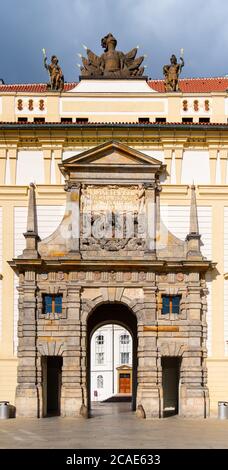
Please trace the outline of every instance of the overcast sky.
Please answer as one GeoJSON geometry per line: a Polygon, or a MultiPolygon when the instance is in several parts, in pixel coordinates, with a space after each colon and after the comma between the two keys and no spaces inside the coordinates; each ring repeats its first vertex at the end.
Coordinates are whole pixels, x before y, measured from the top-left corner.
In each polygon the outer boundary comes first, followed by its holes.
{"type": "Polygon", "coordinates": [[[228,0],[61,0],[0,0],[0,78],[4,79],[6,83],[23,83],[44,82],[48,81],[47,73],[43,67],[42,48],[46,48],[49,62],[51,54],[57,55],[64,72],[65,80],[69,82],[78,80],[79,68],[75,65],[80,62],[77,52],[83,52],[82,43],[100,55],[103,51],[100,46],[100,39],[109,32],[113,33],[118,41],[117,49],[126,52],[136,45],[140,45],[139,54],[146,54],[147,75],[152,78],[162,78],[162,68],[164,64],[169,63],[170,54],[174,53],[179,57],[181,48],[184,48],[185,66],[182,72],[182,77],[222,76],[228,74],[228,0]]]}

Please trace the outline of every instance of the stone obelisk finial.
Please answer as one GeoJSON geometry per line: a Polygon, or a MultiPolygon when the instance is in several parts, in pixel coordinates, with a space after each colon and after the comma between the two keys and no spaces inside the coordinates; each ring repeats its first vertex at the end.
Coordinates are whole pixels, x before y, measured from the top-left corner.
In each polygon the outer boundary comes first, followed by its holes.
{"type": "Polygon", "coordinates": [[[37,225],[37,217],[36,204],[35,187],[35,183],[30,183],[29,192],[28,212],[27,219],[27,230],[24,234],[26,241],[26,247],[23,251],[23,258],[36,258],[39,256],[37,250],[37,244],[39,240],[37,225]]]}
{"type": "Polygon", "coordinates": [[[186,238],[187,246],[187,258],[190,259],[202,259],[202,255],[200,249],[200,240],[201,236],[199,233],[199,226],[198,221],[197,206],[196,197],[195,186],[194,183],[191,187],[191,194],[190,217],[190,223],[189,232],[186,238]]]}
{"type": "Polygon", "coordinates": [[[190,226],[189,233],[191,234],[195,234],[199,235],[199,234],[198,215],[197,210],[196,193],[194,184],[192,184],[191,189],[191,196],[190,215],[190,226]]]}

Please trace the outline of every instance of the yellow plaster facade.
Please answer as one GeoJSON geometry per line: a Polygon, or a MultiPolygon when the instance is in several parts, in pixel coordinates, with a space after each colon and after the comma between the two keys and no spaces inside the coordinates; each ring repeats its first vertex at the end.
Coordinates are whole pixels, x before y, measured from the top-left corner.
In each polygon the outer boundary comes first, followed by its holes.
{"type": "Polygon", "coordinates": [[[29,151],[31,167],[34,152],[42,151],[43,181],[37,185],[37,205],[46,207],[51,212],[52,206],[64,206],[65,202],[64,183],[58,166],[68,151],[73,155],[110,140],[115,140],[153,156],[159,160],[161,155],[167,170],[161,194],[161,204],[175,209],[178,218],[178,207],[190,208],[190,183],[183,183],[183,168],[186,152],[195,152],[199,161],[199,172],[196,176],[197,198],[198,207],[202,207],[202,222],[205,207],[210,208],[210,217],[211,236],[210,249],[212,261],[216,263],[214,270],[208,274],[208,279],[211,283],[211,313],[208,319],[210,333],[208,340],[209,355],[207,361],[211,413],[216,413],[218,400],[228,400],[228,320],[227,303],[228,280],[223,276],[228,270],[228,256],[226,210],[228,206],[228,160],[227,93],[221,92],[198,94],[143,92],[135,93],[90,93],[83,92],[43,93],[1,92],[0,97],[0,171],[1,247],[1,302],[0,363],[0,400],[9,400],[13,405],[15,397],[17,360],[15,346],[15,297],[14,274],[8,263],[15,255],[15,208],[26,208],[28,203],[28,184],[21,184],[17,179],[20,151],[29,151]],[[197,99],[200,103],[209,100],[209,111],[183,112],[183,99],[191,102],[197,99]],[[168,123],[182,123],[182,119],[185,115],[193,117],[193,122],[198,123],[201,116],[208,116],[216,126],[203,125],[193,126],[169,125],[168,123]],[[201,152],[208,155],[208,181],[204,185],[200,181],[200,166],[201,152]],[[158,116],[166,118],[167,124],[154,126],[145,124],[137,125],[140,117],[148,117],[152,124],[158,116]],[[45,118],[46,124],[29,125],[38,116],[45,118]],[[79,118],[88,118],[89,124],[73,124],[79,118]],[[29,111],[27,102],[31,99],[35,102],[34,110],[29,111]],[[17,124],[18,117],[27,117],[27,124],[17,124]],[[60,123],[64,117],[72,118],[72,124],[60,123]],[[23,110],[18,110],[18,99],[23,100],[23,110]],[[44,110],[39,112],[39,101],[44,100],[44,110]]]}

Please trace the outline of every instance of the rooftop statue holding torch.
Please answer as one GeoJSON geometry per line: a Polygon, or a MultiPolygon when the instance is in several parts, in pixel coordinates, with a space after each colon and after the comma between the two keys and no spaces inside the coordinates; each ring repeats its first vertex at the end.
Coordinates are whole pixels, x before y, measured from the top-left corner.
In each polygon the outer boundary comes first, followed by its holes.
{"type": "Polygon", "coordinates": [[[170,59],[170,65],[165,65],[163,68],[163,72],[165,80],[165,91],[170,92],[175,91],[173,92],[179,91],[179,76],[184,65],[183,53],[183,49],[181,49],[180,63],[177,62],[177,58],[173,53],[170,59]]]}
{"type": "Polygon", "coordinates": [[[46,50],[44,48],[43,50],[44,62],[44,66],[48,72],[50,77],[50,82],[49,86],[52,91],[62,91],[64,88],[64,78],[62,70],[58,63],[58,59],[54,54],[51,58],[51,62],[49,65],[47,62],[46,50]]]}

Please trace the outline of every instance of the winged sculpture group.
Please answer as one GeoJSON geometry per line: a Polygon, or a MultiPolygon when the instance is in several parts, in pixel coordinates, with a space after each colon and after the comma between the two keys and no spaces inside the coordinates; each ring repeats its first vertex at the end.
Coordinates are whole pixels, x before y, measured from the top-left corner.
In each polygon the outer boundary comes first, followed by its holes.
{"type": "Polygon", "coordinates": [[[104,53],[100,56],[95,55],[91,50],[87,48],[87,58],[83,57],[82,58],[81,77],[101,77],[114,78],[125,78],[137,76],[142,76],[144,71],[144,67],[140,67],[144,59],[144,55],[136,58],[138,47],[134,48],[126,54],[120,51],[116,51],[117,41],[113,35],[110,33],[101,39],[101,45],[104,49],[104,53]]]}

